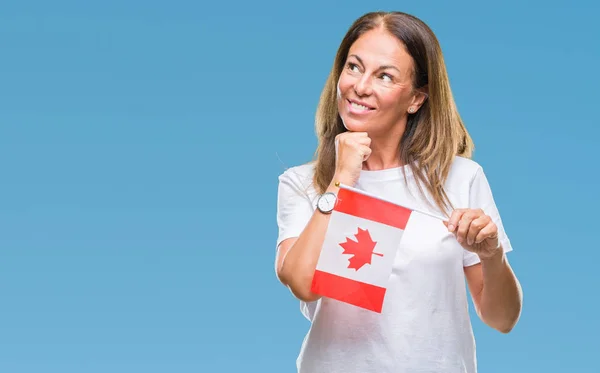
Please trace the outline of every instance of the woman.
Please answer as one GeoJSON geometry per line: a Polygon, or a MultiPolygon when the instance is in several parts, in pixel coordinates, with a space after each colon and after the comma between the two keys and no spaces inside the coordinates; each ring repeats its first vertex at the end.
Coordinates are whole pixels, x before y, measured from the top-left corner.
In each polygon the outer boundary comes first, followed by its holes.
{"type": "Polygon", "coordinates": [[[311,321],[311,327],[303,342],[297,364],[298,372],[379,372],[476,372],[476,354],[468,308],[465,278],[479,316],[487,325],[503,333],[509,332],[517,322],[521,311],[522,292],[505,254],[513,249],[504,229],[482,166],[470,159],[473,143],[462,122],[454,103],[440,47],[434,34],[422,21],[408,14],[397,12],[377,12],[364,15],[351,26],[341,44],[318,106],[316,128],[319,142],[315,162],[290,168],[279,177],[277,222],[278,228],[276,271],[279,278],[301,302],[303,314],[311,321]],[[311,283],[331,214],[316,206],[320,196],[327,192],[337,193],[340,182],[402,205],[444,216],[446,220],[418,218],[405,232],[398,248],[382,312],[376,313],[311,293],[311,283]]]}

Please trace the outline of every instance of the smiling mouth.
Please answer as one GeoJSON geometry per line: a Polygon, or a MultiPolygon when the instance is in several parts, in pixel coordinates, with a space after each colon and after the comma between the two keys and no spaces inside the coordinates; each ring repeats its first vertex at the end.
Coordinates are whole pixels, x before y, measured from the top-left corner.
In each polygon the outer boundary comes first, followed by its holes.
{"type": "Polygon", "coordinates": [[[350,100],[347,100],[351,108],[361,111],[370,111],[375,109],[373,108],[359,104],[350,100]]]}

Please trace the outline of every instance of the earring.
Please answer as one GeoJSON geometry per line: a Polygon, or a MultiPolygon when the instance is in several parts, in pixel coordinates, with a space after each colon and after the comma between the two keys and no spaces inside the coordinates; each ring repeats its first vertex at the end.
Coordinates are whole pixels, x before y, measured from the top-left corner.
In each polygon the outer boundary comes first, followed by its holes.
{"type": "Polygon", "coordinates": [[[415,112],[415,111],[414,107],[410,107],[409,109],[409,113],[411,113],[411,114],[415,112]]]}

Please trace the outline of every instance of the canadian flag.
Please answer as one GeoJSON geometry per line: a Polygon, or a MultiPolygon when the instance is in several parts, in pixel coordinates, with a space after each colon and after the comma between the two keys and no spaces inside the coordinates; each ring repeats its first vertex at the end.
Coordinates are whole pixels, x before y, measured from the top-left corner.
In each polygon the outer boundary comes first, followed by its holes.
{"type": "Polygon", "coordinates": [[[376,312],[381,313],[385,294],[396,252],[408,221],[412,213],[411,209],[371,196],[353,188],[341,186],[330,219],[312,283],[311,289],[314,293],[376,312]]]}

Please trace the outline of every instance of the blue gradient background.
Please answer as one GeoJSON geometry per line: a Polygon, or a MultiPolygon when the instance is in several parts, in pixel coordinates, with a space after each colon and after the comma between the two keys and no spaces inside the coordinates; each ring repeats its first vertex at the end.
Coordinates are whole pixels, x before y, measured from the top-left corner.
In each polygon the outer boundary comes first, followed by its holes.
{"type": "Polygon", "coordinates": [[[316,144],[313,127],[314,110],[337,47],[350,22],[367,10],[405,10],[424,19],[436,32],[442,44],[456,99],[477,147],[474,159],[484,166],[514,248],[509,257],[525,291],[523,316],[513,332],[505,336],[483,325],[472,312],[481,372],[598,372],[598,227],[598,124],[597,109],[600,57],[598,6],[589,1],[480,3],[476,2],[332,2],[305,1],[300,3],[267,2],[117,1],[88,2],[59,0],[0,3],[0,373],[132,372],[291,372],[308,323],[300,314],[298,303],[277,281],[273,271],[277,177],[285,168],[310,160],[316,144]]]}

